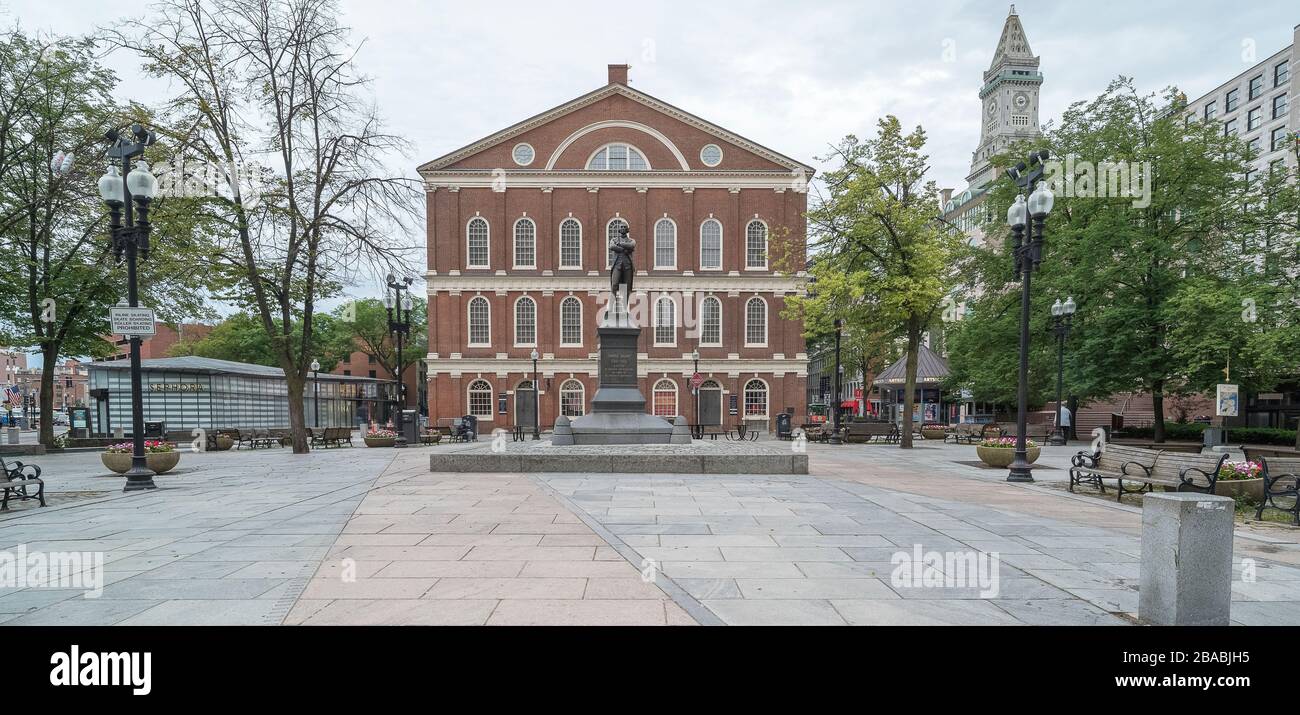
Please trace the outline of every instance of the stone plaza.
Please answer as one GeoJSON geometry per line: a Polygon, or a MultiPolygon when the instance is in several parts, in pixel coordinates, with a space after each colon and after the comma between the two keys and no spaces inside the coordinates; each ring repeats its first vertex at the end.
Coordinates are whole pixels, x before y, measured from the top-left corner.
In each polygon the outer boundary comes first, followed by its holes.
{"type": "MultiPolygon", "coordinates": [[[[884,444],[806,445],[808,474],[629,474],[594,472],[431,472],[430,456],[458,450],[491,450],[487,443],[426,448],[321,450],[297,457],[282,449],[184,454],[179,469],[158,478],[159,490],[123,494],[120,477],[106,474],[95,451],[41,456],[49,507],[22,501],[0,517],[0,550],[10,553],[97,552],[103,557],[102,593],[90,598],[83,588],[0,587],[0,621],[7,625],[205,625],[482,624],[495,625],[1008,624],[1121,625],[1138,623],[1141,508],[1064,490],[1067,465],[1079,445],[1044,448],[1032,484],[1008,484],[1002,470],[981,468],[970,446],[920,442],[911,451],[884,444]],[[947,585],[897,578],[898,559],[930,553],[997,554],[994,584],[947,585]]],[[[1300,531],[1276,524],[1237,521],[1234,540],[1231,623],[1300,625],[1300,531]]],[[[762,440],[764,450],[798,452],[796,443],[762,440]]]]}

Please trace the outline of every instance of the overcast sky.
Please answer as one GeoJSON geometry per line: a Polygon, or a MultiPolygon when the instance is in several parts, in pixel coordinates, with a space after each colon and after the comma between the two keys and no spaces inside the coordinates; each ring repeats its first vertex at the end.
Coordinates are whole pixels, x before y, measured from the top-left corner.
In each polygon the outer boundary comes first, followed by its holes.
{"type": "MultiPolygon", "coordinates": [[[[607,63],[630,63],[632,86],[787,155],[819,167],[829,144],[848,133],[870,135],[882,114],[897,114],[906,126],[921,124],[927,129],[934,176],[942,187],[962,187],[979,133],[980,107],[977,93],[1008,12],[1008,3],[953,0],[905,3],[800,0],[793,2],[549,2],[406,0],[343,0],[344,20],[365,43],[357,62],[375,80],[374,93],[392,128],[410,139],[416,149],[406,166],[413,176],[416,165],[605,84],[607,63]]],[[[1149,91],[1176,84],[1194,98],[1291,43],[1300,7],[1282,0],[1226,4],[1202,0],[1159,2],[1054,2],[1034,0],[1015,4],[1034,53],[1042,58],[1042,121],[1056,119],[1070,102],[1095,96],[1118,74],[1131,75],[1149,91]]],[[[85,34],[130,12],[145,13],[145,5],[95,0],[0,0],[0,22],[19,20],[26,29],[85,34]]],[[[138,60],[121,54],[110,59],[122,78],[121,94],[146,102],[159,99],[167,88],[140,80],[138,60]]]]}

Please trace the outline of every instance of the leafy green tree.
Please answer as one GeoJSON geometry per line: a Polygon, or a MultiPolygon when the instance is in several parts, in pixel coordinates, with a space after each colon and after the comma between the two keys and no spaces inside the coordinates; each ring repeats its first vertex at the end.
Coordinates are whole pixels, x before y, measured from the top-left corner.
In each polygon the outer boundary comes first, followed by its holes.
{"type": "Polygon", "coordinates": [[[864,141],[849,135],[835,148],[839,166],[822,177],[828,193],[807,213],[813,238],[810,247],[814,286],[810,296],[789,299],[790,313],[809,322],[811,332],[825,334],[835,318],[843,318],[860,341],[857,345],[868,355],[865,364],[880,364],[894,338],[905,341],[906,371],[902,448],[912,447],[912,418],[920,344],[924,332],[939,321],[941,307],[959,281],[966,262],[964,238],[936,220],[939,201],[937,185],[926,177],[930,168],[924,150],[926,136],[920,126],[905,135],[897,117],[879,119],[877,137],[864,141]]]}
{"type": "MultiPolygon", "coordinates": [[[[179,341],[168,351],[171,356],[189,355],[269,366],[279,366],[277,351],[272,338],[256,317],[246,313],[236,313],[222,320],[202,339],[179,341]]],[[[301,347],[302,331],[292,336],[296,342],[295,348],[313,356],[321,363],[323,371],[332,371],[345,355],[350,353],[347,342],[341,336],[346,336],[348,329],[338,318],[329,314],[317,314],[311,335],[312,345],[305,350],[301,347]]]]}
{"type": "MultiPolygon", "coordinates": [[[[380,299],[367,298],[351,301],[335,309],[332,313],[337,334],[333,337],[337,350],[358,350],[375,359],[389,374],[396,375],[398,366],[396,346],[389,334],[388,327],[389,313],[380,299]]],[[[410,331],[403,342],[402,367],[408,368],[427,356],[427,299],[412,295],[412,307],[410,313],[410,331]]]]}
{"type": "MultiPolygon", "coordinates": [[[[1247,341],[1239,302],[1260,287],[1243,280],[1254,253],[1239,240],[1265,219],[1249,213],[1273,211],[1261,202],[1258,185],[1246,185],[1247,148],[1237,137],[1225,136],[1220,124],[1184,120],[1180,95],[1171,89],[1160,98],[1138,94],[1131,80],[1121,77],[1096,99],[1071,105],[1058,128],[1047,130],[1042,141],[1055,160],[1070,160],[1049,175],[1058,198],[1047,223],[1045,253],[1032,298],[1031,390],[1040,402],[1054,390],[1055,345],[1049,332],[1051,303],[1072,295],[1079,306],[1067,351],[1067,383],[1071,393],[1085,400],[1128,391],[1148,391],[1153,397],[1156,441],[1164,441],[1165,397],[1203,390],[1228,361],[1228,345],[1249,346],[1235,360],[1256,361],[1259,376],[1277,372],[1276,350],[1260,340],[1247,341]],[[1088,196],[1086,173],[1066,177],[1062,167],[1106,164],[1138,167],[1130,192],[1120,195],[1102,179],[1095,179],[1090,187],[1108,195],[1088,196]]],[[[1014,394],[1018,292],[1003,223],[994,218],[986,232],[993,239],[977,261],[979,293],[971,317],[956,328],[949,346],[955,377],[984,399],[1004,399],[1014,394]]],[[[1009,180],[1001,180],[990,190],[991,216],[1001,217],[1018,189],[1009,180]]],[[[1018,145],[998,161],[1004,166],[1031,147],[1018,145]]]]}

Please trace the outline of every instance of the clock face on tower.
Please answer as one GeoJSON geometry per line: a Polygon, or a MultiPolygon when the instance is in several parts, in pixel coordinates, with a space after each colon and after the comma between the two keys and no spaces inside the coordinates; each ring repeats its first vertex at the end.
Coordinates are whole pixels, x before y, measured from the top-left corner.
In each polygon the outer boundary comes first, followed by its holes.
{"type": "Polygon", "coordinates": [[[1017,93],[1013,100],[1015,107],[1022,110],[1029,104],[1029,99],[1027,95],[1023,93],[1017,93]]]}

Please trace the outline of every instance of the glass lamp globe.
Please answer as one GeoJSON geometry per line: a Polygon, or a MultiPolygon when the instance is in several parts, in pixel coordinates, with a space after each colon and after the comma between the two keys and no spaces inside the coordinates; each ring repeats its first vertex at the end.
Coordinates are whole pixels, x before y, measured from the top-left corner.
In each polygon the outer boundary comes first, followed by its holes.
{"type": "Polygon", "coordinates": [[[110,165],[106,173],[98,180],[98,188],[102,199],[106,202],[122,202],[125,200],[124,193],[124,186],[122,178],[116,165],[110,165]]]}
{"type": "Polygon", "coordinates": [[[1054,197],[1051,191],[1048,189],[1045,181],[1039,181],[1035,190],[1031,195],[1028,202],[1028,207],[1030,214],[1036,218],[1044,217],[1049,214],[1052,209],[1054,202],[1054,197]]]}
{"type": "Polygon", "coordinates": [[[1025,225],[1027,216],[1027,210],[1023,195],[1017,195],[1015,202],[1008,208],[1007,215],[1007,224],[1012,227],[1025,225]]]}
{"type": "Polygon", "coordinates": [[[126,181],[128,190],[133,197],[151,199],[156,195],[158,183],[156,178],[149,170],[149,165],[142,159],[136,163],[135,167],[127,176],[126,181]]]}
{"type": "Polygon", "coordinates": [[[318,360],[314,359],[310,365],[310,369],[313,371],[319,371],[321,366],[318,360]]]}
{"type": "Polygon", "coordinates": [[[1072,315],[1076,312],[1077,306],[1072,297],[1067,297],[1066,301],[1063,305],[1063,315],[1072,315]]]}
{"type": "Polygon", "coordinates": [[[393,308],[395,304],[395,300],[391,293],[385,293],[383,299],[384,306],[389,309],[393,308]]]}
{"type": "Polygon", "coordinates": [[[531,351],[530,355],[531,359],[535,361],[539,359],[539,355],[538,351],[534,349],[534,350],[531,351]]]}
{"type": "Polygon", "coordinates": [[[402,303],[402,308],[407,311],[411,310],[413,303],[412,296],[408,293],[403,294],[402,303]]]}
{"type": "Polygon", "coordinates": [[[1054,316],[1059,316],[1063,314],[1063,305],[1059,297],[1051,307],[1051,314],[1054,316]]]}

